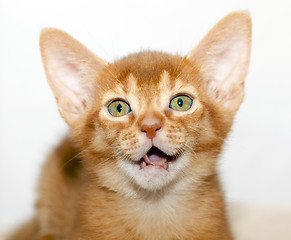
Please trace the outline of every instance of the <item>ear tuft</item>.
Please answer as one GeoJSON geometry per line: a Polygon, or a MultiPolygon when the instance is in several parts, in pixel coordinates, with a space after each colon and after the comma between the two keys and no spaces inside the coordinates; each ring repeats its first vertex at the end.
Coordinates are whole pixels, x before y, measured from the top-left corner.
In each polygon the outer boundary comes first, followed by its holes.
{"type": "Polygon", "coordinates": [[[245,11],[238,11],[230,14],[225,17],[215,25],[200,43],[185,57],[199,67],[208,93],[215,101],[221,104],[224,108],[232,111],[236,111],[242,101],[244,93],[244,80],[247,73],[249,63],[251,46],[251,19],[249,13],[245,11]]]}
{"type": "Polygon", "coordinates": [[[107,65],[107,63],[93,54],[89,50],[76,40],[66,33],[60,30],[52,28],[46,28],[41,32],[40,39],[40,46],[42,58],[48,82],[56,98],[60,112],[69,125],[70,125],[80,117],[84,112],[88,103],[92,100],[93,96],[94,79],[100,70],[107,65]]]}

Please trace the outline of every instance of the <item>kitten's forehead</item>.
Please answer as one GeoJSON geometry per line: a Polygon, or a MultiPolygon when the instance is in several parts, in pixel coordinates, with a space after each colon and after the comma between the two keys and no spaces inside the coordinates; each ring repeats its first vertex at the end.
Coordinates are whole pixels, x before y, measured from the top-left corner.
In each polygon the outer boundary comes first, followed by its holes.
{"type": "Polygon", "coordinates": [[[160,80],[154,83],[149,81],[140,86],[138,78],[131,74],[129,75],[127,83],[128,89],[127,87],[129,96],[132,94],[139,97],[141,101],[145,102],[150,103],[154,102],[159,103],[164,100],[167,101],[169,100],[169,97],[172,97],[177,94],[189,93],[196,96],[197,94],[196,89],[191,85],[182,80],[179,76],[175,77],[171,76],[168,71],[164,70],[160,75],[159,79],[160,80]]]}
{"type": "Polygon", "coordinates": [[[112,64],[113,71],[116,75],[116,79],[118,79],[123,85],[124,91],[130,91],[134,89],[137,90],[150,93],[151,92],[153,93],[162,87],[170,88],[171,89],[177,85],[177,81],[186,64],[185,59],[180,56],[168,54],[159,52],[151,52],[147,51],[130,55],[127,57],[117,61],[112,64]]]}
{"type": "Polygon", "coordinates": [[[171,78],[169,73],[165,70],[160,74],[160,75],[158,80],[154,81],[145,81],[141,82],[139,78],[133,75],[135,74],[131,73],[130,73],[128,77],[126,83],[125,81],[126,87],[123,89],[126,89],[126,93],[130,94],[134,94],[143,98],[152,100],[163,92],[169,90],[171,90],[175,84],[171,81],[171,78]]]}
{"type": "Polygon", "coordinates": [[[179,56],[167,54],[159,52],[141,52],[139,53],[130,55],[127,57],[117,61],[112,64],[112,68],[114,72],[121,81],[127,81],[129,75],[135,76],[137,81],[138,85],[145,87],[149,84],[153,85],[157,85],[159,83],[161,74],[166,70],[170,75],[174,77],[178,75],[183,67],[183,58],[179,56]]]}

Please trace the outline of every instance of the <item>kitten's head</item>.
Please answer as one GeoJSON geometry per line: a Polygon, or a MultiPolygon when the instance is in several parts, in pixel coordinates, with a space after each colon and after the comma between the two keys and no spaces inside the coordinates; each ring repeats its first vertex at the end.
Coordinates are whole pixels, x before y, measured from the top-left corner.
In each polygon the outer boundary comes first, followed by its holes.
{"type": "Polygon", "coordinates": [[[179,182],[182,178],[196,180],[200,177],[214,174],[216,158],[220,151],[223,141],[231,126],[233,117],[243,98],[244,81],[249,63],[251,31],[251,21],[247,12],[235,12],[222,19],[186,57],[182,57],[155,52],[143,52],[134,54],[110,64],[97,57],[82,45],[64,32],[56,29],[46,29],[42,32],[40,42],[42,56],[48,80],[57,100],[60,112],[71,128],[72,138],[81,149],[84,156],[84,164],[89,174],[103,186],[119,192],[125,184],[133,189],[141,189],[151,191],[162,189],[179,182]]]}

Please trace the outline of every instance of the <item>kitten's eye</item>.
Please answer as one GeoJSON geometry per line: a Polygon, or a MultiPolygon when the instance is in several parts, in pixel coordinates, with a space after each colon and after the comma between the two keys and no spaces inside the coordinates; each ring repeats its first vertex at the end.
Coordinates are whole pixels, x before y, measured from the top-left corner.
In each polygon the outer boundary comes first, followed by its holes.
{"type": "Polygon", "coordinates": [[[127,114],[132,111],[131,110],[129,104],[124,101],[120,100],[116,100],[112,102],[108,105],[108,111],[112,116],[116,117],[120,117],[127,114]]]}
{"type": "Polygon", "coordinates": [[[173,110],[182,111],[186,111],[190,109],[192,105],[193,101],[189,96],[184,95],[180,95],[175,97],[170,101],[170,103],[169,107],[173,109],[173,110]]]}

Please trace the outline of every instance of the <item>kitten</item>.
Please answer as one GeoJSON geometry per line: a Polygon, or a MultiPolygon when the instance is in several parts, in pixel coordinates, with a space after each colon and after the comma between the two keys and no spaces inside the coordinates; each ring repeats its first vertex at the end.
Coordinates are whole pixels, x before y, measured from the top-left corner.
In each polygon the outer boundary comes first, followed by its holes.
{"type": "Polygon", "coordinates": [[[224,140],[231,127],[234,115],[243,99],[244,81],[249,64],[251,35],[251,22],[249,14],[243,11],[238,11],[230,14],[221,20],[191,52],[185,57],[156,52],[143,52],[134,54],[110,64],[96,56],[69,35],[57,29],[46,29],[42,31],[40,38],[41,53],[49,85],[54,93],[61,114],[70,127],[71,133],[52,154],[44,166],[40,181],[39,198],[36,205],[37,211],[35,218],[20,229],[11,239],[32,239],[77,240],[112,239],[165,240],[169,239],[214,240],[233,240],[226,216],[224,200],[216,170],[216,163],[224,140]]]}

